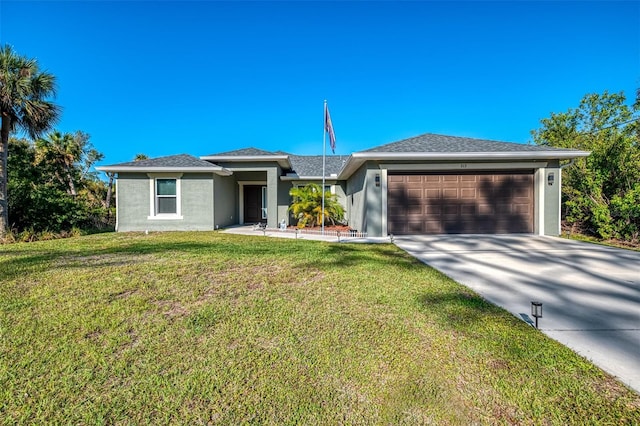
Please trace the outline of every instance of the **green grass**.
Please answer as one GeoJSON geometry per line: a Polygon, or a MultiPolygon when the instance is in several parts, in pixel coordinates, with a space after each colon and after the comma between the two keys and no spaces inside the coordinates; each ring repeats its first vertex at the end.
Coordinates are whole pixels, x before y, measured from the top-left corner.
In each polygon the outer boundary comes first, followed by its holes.
{"type": "Polygon", "coordinates": [[[7,424],[485,424],[640,424],[640,397],[591,364],[514,317],[390,245],[352,245],[238,236],[215,233],[169,233],[161,234],[102,234],[72,239],[0,246],[0,423],[7,424]]]}
{"type": "Polygon", "coordinates": [[[587,242],[607,246],[626,249],[636,251],[640,251],[640,242],[635,242],[619,240],[612,239],[604,240],[591,236],[578,233],[563,233],[561,237],[578,241],[587,242]]]}

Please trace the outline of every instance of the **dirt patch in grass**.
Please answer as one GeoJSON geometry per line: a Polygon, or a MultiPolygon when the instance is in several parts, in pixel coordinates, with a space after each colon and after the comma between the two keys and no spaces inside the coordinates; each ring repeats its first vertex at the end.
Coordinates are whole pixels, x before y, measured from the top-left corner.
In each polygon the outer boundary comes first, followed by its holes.
{"type": "Polygon", "coordinates": [[[168,300],[160,300],[158,301],[154,301],[152,302],[164,316],[170,319],[178,318],[183,317],[189,314],[189,310],[179,302],[168,300]]]}
{"type": "Polygon", "coordinates": [[[125,290],[112,294],[109,296],[109,300],[112,301],[120,299],[125,299],[131,296],[137,292],[137,290],[135,289],[128,289],[130,290],[125,290]]]}

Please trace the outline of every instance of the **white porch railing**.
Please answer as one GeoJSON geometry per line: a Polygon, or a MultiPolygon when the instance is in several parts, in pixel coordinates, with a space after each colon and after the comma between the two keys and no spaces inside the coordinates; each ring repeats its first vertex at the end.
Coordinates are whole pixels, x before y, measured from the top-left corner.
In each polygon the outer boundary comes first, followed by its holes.
{"type": "Polygon", "coordinates": [[[268,228],[262,224],[258,224],[253,227],[254,230],[263,232],[264,235],[266,232],[277,233],[283,233],[299,235],[313,235],[329,237],[335,237],[339,240],[344,240],[352,238],[367,238],[367,232],[360,232],[353,230],[325,230],[324,233],[320,230],[301,228],[268,228]]]}

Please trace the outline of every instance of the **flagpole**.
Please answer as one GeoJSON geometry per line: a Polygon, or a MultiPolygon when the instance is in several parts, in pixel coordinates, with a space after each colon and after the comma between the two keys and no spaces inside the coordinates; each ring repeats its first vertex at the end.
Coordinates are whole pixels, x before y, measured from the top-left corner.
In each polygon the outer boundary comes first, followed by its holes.
{"type": "Polygon", "coordinates": [[[324,100],[324,110],[323,114],[324,118],[323,123],[323,146],[322,169],[322,189],[321,187],[322,195],[322,209],[321,216],[322,220],[321,227],[321,232],[324,236],[324,224],[325,220],[324,216],[325,212],[325,180],[326,158],[325,160],[326,152],[326,137],[327,109],[327,102],[328,101],[324,100]]]}

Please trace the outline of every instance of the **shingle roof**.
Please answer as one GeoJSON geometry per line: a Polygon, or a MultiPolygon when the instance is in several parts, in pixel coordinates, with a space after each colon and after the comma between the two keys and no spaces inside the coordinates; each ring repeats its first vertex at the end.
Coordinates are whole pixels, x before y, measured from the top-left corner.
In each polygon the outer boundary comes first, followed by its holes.
{"type": "MultiPolygon", "coordinates": [[[[290,155],[289,159],[293,170],[299,177],[315,177],[322,176],[322,156],[304,156],[290,155]]],[[[332,156],[325,156],[326,163],[325,172],[325,176],[329,176],[333,174],[338,174],[344,165],[348,158],[348,156],[332,156]]]]}
{"type": "Polygon", "coordinates": [[[245,148],[236,150],[219,153],[211,154],[207,156],[239,156],[237,157],[246,156],[263,156],[284,155],[280,152],[271,152],[259,149],[252,147],[248,147],[250,148],[245,148]]]}
{"type": "Polygon", "coordinates": [[[180,155],[175,155],[153,158],[116,164],[109,167],[135,167],[144,168],[155,167],[153,168],[162,167],[170,167],[175,168],[179,167],[184,168],[200,168],[204,167],[219,168],[219,166],[206,161],[201,160],[193,156],[186,154],[178,154],[180,155]]]}
{"type": "Polygon", "coordinates": [[[560,148],[556,148],[545,146],[530,145],[510,142],[505,142],[464,137],[448,136],[428,133],[422,135],[375,147],[361,152],[392,153],[409,153],[414,152],[418,153],[469,152],[526,152],[563,150],[560,148]]]}

